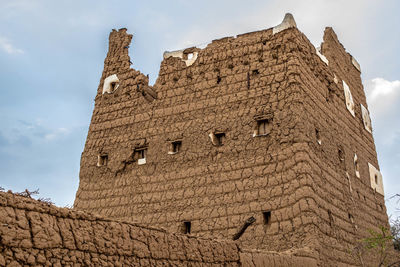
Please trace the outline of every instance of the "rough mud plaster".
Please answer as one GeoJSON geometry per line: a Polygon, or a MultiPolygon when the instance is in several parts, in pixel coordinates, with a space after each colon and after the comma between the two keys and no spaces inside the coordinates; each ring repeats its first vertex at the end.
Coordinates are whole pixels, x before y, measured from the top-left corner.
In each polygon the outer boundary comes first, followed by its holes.
{"type": "Polygon", "coordinates": [[[376,193],[371,187],[368,163],[378,166],[374,142],[372,135],[364,129],[361,112],[355,112],[354,118],[345,107],[345,97],[343,93],[342,80],[350,86],[355,108],[362,104],[367,107],[364,90],[361,81],[360,72],[352,65],[351,56],[346,51],[331,28],[326,28],[321,49],[322,53],[329,61],[329,67],[322,63],[314,65],[314,47],[303,35],[303,46],[300,64],[301,88],[303,92],[304,113],[300,114],[304,119],[306,132],[309,137],[310,150],[308,154],[312,160],[311,167],[313,174],[313,189],[316,193],[315,201],[319,211],[316,213],[318,224],[318,232],[322,235],[318,238],[320,257],[326,266],[336,266],[341,264],[352,264],[347,251],[355,241],[367,235],[367,230],[381,225],[389,227],[383,196],[376,193]],[[321,146],[317,145],[314,132],[316,127],[320,130],[321,136],[330,142],[323,142],[321,146]],[[359,163],[359,177],[357,177],[354,168],[354,156],[356,152],[359,163]],[[339,83],[334,82],[335,74],[339,83]]]}
{"type": "Polygon", "coordinates": [[[264,266],[277,266],[282,267],[290,265],[295,266],[317,266],[315,255],[310,249],[306,249],[281,253],[271,253],[267,251],[243,251],[234,241],[204,239],[191,236],[168,233],[164,231],[121,221],[114,221],[90,214],[75,211],[65,208],[59,208],[42,202],[8,193],[0,192],[0,266],[167,266],[245,266],[249,267],[264,266]]]}
{"type": "MultiPolygon", "coordinates": [[[[322,62],[309,40],[294,26],[274,34],[270,29],[215,40],[203,49],[199,50],[196,61],[189,67],[178,57],[168,57],[162,61],[158,78],[152,89],[158,97],[150,103],[137,89],[138,85],[149,86],[146,77],[138,71],[129,68],[129,57],[124,47],[128,45],[131,37],[125,30],[111,32],[110,46],[96,98],[91,124],[81,160],[80,183],[75,202],[76,209],[181,233],[184,222],[191,221],[191,234],[195,236],[231,239],[247,218],[253,216],[256,220],[237,241],[245,248],[280,251],[307,246],[318,254],[318,264],[330,266],[353,263],[347,251],[356,241],[367,234],[367,229],[388,224],[383,197],[372,190],[367,161],[379,168],[372,135],[365,130],[360,112],[348,113],[342,84],[344,80],[350,86],[354,107],[367,106],[359,72],[352,64],[351,57],[341,45],[332,29],[326,29],[320,52],[329,60],[329,66],[322,62]],[[103,79],[115,73],[119,76],[121,88],[112,94],[101,94],[103,79]],[[273,118],[269,135],[253,137],[257,119],[266,116],[273,118]],[[131,156],[134,148],[148,145],[146,164],[139,166],[131,156]],[[225,133],[224,144],[216,146],[209,140],[209,133],[225,133]],[[108,153],[109,159],[107,166],[96,167],[97,157],[102,151],[108,153]],[[168,154],[171,140],[182,140],[181,150],[175,154],[168,154]],[[359,160],[359,177],[354,173],[354,153],[359,160]],[[270,222],[264,225],[263,214],[266,210],[271,212],[270,222]],[[315,129],[319,130],[321,140],[330,140],[319,144],[316,139],[315,129]],[[343,153],[339,156],[339,147],[343,153]]],[[[188,53],[196,50],[184,49],[188,53]]]]}

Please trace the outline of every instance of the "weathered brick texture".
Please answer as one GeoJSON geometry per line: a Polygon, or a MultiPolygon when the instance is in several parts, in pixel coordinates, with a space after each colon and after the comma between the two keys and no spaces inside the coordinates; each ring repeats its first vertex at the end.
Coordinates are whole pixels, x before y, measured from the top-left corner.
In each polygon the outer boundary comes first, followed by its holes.
{"type": "Polygon", "coordinates": [[[161,64],[158,79],[153,86],[148,86],[148,77],[130,67],[128,47],[132,37],[123,29],[110,33],[109,48],[95,101],[94,111],[81,161],[80,182],[74,206],[78,210],[96,213],[109,218],[115,218],[166,229],[171,232],[187,232],[184,222],[191,222],[191,232],[194,236],[231,239],[250,215],[257,219],[238,240],[246,248],[279,251],[309,247],[319,252],[319,263],[330,265],[353,263],[347,250],[370,228],[388,224],[383,196],[371,188],[368,162],[379,169],[372,134],[364,129],[360,105],[367,106],[359,71],[331,28],[326,29],[320,58],[315,48],[297,28],[293,27],[274,34],[271,29],[215,40],[203,49],[193,47],[182,51],[181,58],[167,54],[161,64]],[[115,92],[103,94],[103,85],[105,78],[115,74],[119,77],[119,84],[115,92]],[[349,86],[354,99],[355,117],[347,110],[342,80],[349,86]],[[139,165],[138,150],[147,148],[145,164],[139,165]],[[263,121],[268,125],[267,134],[256,136],[263,121]],[[173,141],[181,141],[179,152],[171,151],[173,141]],[[355,174],[354,154],[357,158],[359,177],[355,174]],[[195,60],[188,64],[188,59],[193,55],[195,60]],[[219,141],[218,134],[225,134],[219,141]]]}

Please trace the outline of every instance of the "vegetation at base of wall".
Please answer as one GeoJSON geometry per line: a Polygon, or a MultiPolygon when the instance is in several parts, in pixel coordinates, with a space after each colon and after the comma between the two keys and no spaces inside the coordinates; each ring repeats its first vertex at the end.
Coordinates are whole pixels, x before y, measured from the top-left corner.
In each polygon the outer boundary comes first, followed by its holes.
{"type": "MultiPolygon", "coordinates": [[[[393,241],[394,249],[400,251],[400,217],[395,218],[397,219],[390,219],[390,230],[393,237],[393,241]]],[[[399,204],[400,198],[400,194],[396,194],[389,198],[389,200],[397,197],[397,202],[395,203],[399,204]]],[[[398,211],[400,211],[399,207],[395,209],[398,211]]]]}
{"type": "Polygon", "coordinates": [[[394,249],[400,251],[400,219],[399,217],[394,220],[391,220],[390,223],[391,224],[390,228],[391,234],[393,237],[393,239],[394,249]]]}
{"type": "MultiPolygon", "coordinates": [[[[362,239],[358,240],[357,244],[350,252],[350,253],[357,263],[364,267],[371,266],[387,267],[396,266],[400,266],[400,256],[398,252],[393,250],[393,244],[396,237],[392,235],[392,228],[390,230],[383,226],[380,226],[377,230],[369,229],[369,236],[362,239]]],[[[397,239],[398,237],[398,231],[397,233],[397,239]]]]}

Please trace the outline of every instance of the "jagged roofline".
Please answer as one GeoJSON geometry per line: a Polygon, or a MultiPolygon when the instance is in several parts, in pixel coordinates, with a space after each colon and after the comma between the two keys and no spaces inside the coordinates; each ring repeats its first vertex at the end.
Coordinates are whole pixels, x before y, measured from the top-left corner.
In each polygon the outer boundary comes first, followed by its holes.
{"type": "MultiPolygon", "coordinates": [[[[166,59],[170,57],[176,57],[180,58],[185,62],[186,66],[189,66],[193,64],[196,60],[198,55],[197,51],[192,52],[192,57],[189,58],[184,56],[184,54],[185,50],[192,49],[200,49],[197,47],[189,47],[191,48],[180,49],[182,50],[169,51],[165,51],[162,58],[166,59]]],[[[286,13],[282,23],[272,28],[273,34],[275,34],[287,29],[295,27],[297,29],[297,25],[294,18],[292,14],[288,13],[286,13]]],[[[238,35],[233,38],[240,36],[238,35]]],[[[222,37],[224,38],[222,39],[226,38],[228,37],[222,37]]]]}
{"type": "MultiPolygon", "coordinates": [[[[212,42],[208,42],[202,45],[190,47],[173,51],[165,51],[163,54],[163,60],[167,59],[171,57],[179,58],[185,63],[186,67],[188,67],[195,63],[198,57],[200,51],[208,46],[212,42]]],[[[290,28],[297,28],[297,25],[293,15],[290,13],[286,13],[282,22],[278,25],[272,28],[272,32],[273,35],[290,28]]],[[[320,46],[316,48],[316,53],[321,59],[325,64],[329,65],[329,61],[327,59],[323,54],[323,42],[320,46]]],[[[324,33],[323,41],[325,41],[327,35],[333,35],[336,40],[340,43],[338,38],[332,27],[326,27],[324,33]]],[[[352,63],[357,70],[361,73],[361,69],[360,65],[354,57],[349,53],[352,63]]],[[[218,39],[212,40],[215,41],[227,38],[237,38],[238,36],[245,35],[252,33],[253,32],[248,32],[250,33],[239,34],[235,36],[227,37],[223,37],[218,39]]],[[[118,30],[127,33],[127,28],[122,28],[118,30]]],[[[133,34],[128,34],[131,40],[133,34]]],[[[260,31],[270,30],[271,28],[268,28],[260,31]]],[[[344,50],[346,50],[344,46],[340,44],[344,50]]],[[[112,32],[116,31],[114,28],[112,32]]]]}
{"type": "MultiPolygon", "coordinates": [[[[183,49],[169,52],[170,51],[165,51],[162,58],[165,60],[171,57],[180,58],[186,65],[188,67],[195,63],[202,48],[192,47],[183,49]]],[[[109,94],[115,91],[119,86],[119,78],[117,74],[121,69],[121,65],[119,68],[101,79],[98,90],[98,96],[104,95],[105,93],[109,94]]],[[[139,86],[138,89],[150,102],[157,98],[156,93],[150,85],[149,87],[149,78],[138,70],[137,70],[140,74],[137,79],[138,84],[142,84],[143,88],[139,86]]],[[[115,53],[111,47],[114,45],[111,41],[113,34],[122,34],[127,36],[122,45],[123,49],[129,48],[133,35],[127,33],[127,28],[121,28],[117,30],[113,29],[109,37],[109,48],[105,63],[106,64],[107,59],[111,54],[115,53]]],[[[273,28],[272,29],[273,35],[290,28],[296,28],[297,26],[292,14],[287,13],[281,23],[273,28]]],[[[122,53],[125,54],[125,62],[129,62],[130,66],[132,63],[127,49],[122,53]]],[[[236,38],[243,35],[252,34],[250,33],[240,34],[230,38],[236,38]]],[[[272,28],[260,30],[262,31],[269,30],[272,28]]],[[[204,48],[208,47],[209,42],[204,48]]],[[[221,39],[229,38],[228,36],[221,39]]],[[[122,69],[126,69],[123,66],[122,69]]],[[[216,39],[215,41],[220,39],[216,39]]]]}

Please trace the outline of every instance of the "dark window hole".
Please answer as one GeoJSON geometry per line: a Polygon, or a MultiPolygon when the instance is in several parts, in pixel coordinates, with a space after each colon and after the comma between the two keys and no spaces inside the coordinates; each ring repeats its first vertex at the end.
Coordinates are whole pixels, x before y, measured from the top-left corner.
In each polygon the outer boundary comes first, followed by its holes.
{"type": "Polygon", "coordinates": [[[270,223],[271,215],[271,211],[264,211],[263,214],[263,220],[265,225],[268,225],[270,223]]]}
{"type": "Polygon", "coordinates": [[[223,145],[225,138],[225,133],[215,133],[216,141],[218,146],[219,146],[223,145]]]}
{"type": "Polygon", "coordinates": [[[264,119],[262,120],[258,120],[257,123],[257,127],[254,133],[254,136],[259,136],[266,135],[270,134],[270,133],[272,129],[272,120],[270,119],[264,119]]]}
{"type": "Polygon", "coordinates": [[[173,141],[175,142],[171,142],[170,151],[168,151],[172,154],[178,153],[180,151],[182,143],[182,141],[173,141]]]}
{"type": "Polygon", "coordinates": [[[183,227],[184,225],[183,233],[186,234],[190,234],[191,232],[191,222],[189,221],[185,221],[183,227]]]}
{"type": "Polygon", "coordinates": [[[101,154],[103,155],[99,155],[98,160],[98,166],[106,166],[108,162],[108,155],[106,154],[101,154]]]}
{"type": "Polygon", "coordinates": [[[113,92],[114,91],[116,87],[117,83],[116,82],[112,82],[111,84],[111,88],[113,92]]]}

